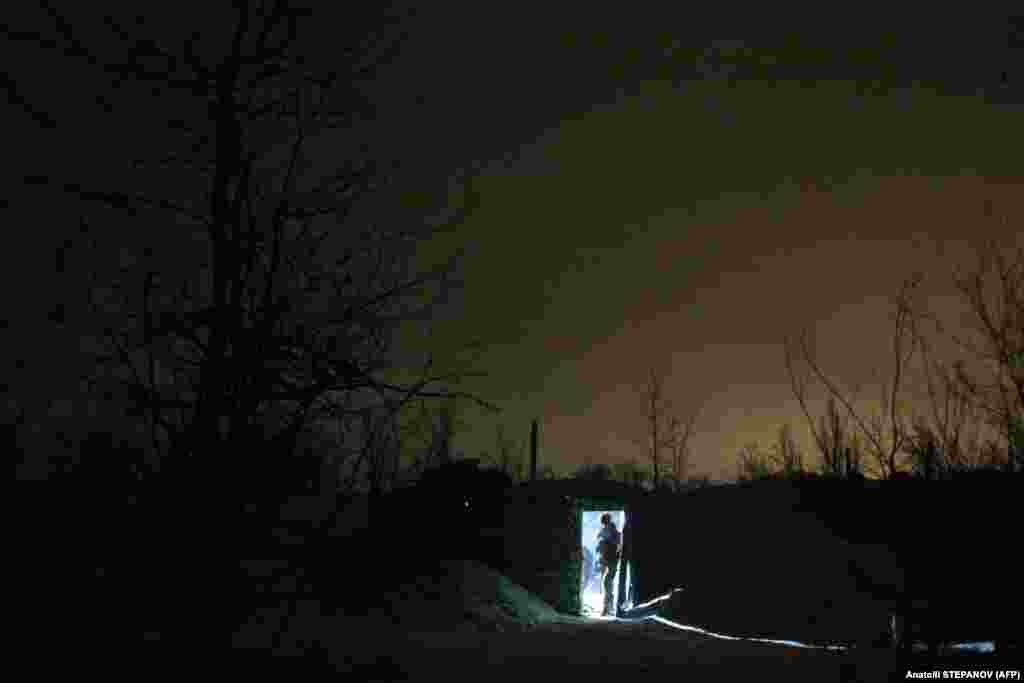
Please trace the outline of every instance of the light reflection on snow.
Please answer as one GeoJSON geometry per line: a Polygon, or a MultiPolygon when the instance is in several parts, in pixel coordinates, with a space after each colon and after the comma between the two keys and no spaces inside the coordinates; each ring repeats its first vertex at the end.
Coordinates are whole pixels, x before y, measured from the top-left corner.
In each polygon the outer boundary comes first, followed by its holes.
{"type": "Polygon", "coordinates": [[[712,637],[725,640],[755,642],[774,644],[807,649],[846,650],[846,646],[835,645],[819,646],[802,643],[797,641],[748,637],[738,637],[719,634],[695,627],[680,624],[656,615],[653,615],[648,618],[672,627],[684,630],[695,632],[712,637]]]}
{"type": "MultiPolygon", "coordinates": [[[[842,645],[813,645],[791,640],[731,636],[713,632],[697,627],[678,623],[655,614],[637,617],[592,616],[588,618],[604,621],[617,621],[631,623],[652,620],[677,629],[697,633],[722,640],[756,642],[808,649],[822,649],[832,651],[847,651],[849,647],[842,645]]],[[[995,646],[994,642],[967,642],[950,645],[951,649],[972,651],[979,653],[995,653],[995,646]]],[[[631,610],[640,610],[668,600],[677,592],[682,592],[684,588],[676,588],[666,594],[659,596],[639,605],[633,606],[631,610]]]]}
{"type": "MultiPolygon", "coordinates": [[[[634,621],[652,620],[680,630],[693,632],[724,640],[737,641],[759,642],[809,649],[846,650],[845,646],[837,645],[817,646],[790,640],[730,636],[709,631],[693,626],[678,623],[657,615],[649,615],[635,619],[607,617],[603,619],[629,622],[634,621]]],[[[668,593],[636,606],[632,609],[642,609],[670,599],[675,593],[683,591],[683,588],[676,588],[668,593]]]]}
{"type": "Polygon", "coordinates": [[[647,602],[635,606],[631,609],[642,609],[663,601],[670,599],[674,593],[683,591],[683,588],[676,588],[669,593],[655,598],[647,602]]]}
{"type": "MultiPolygon", "coordinates": [[[[603,620],[614,620],[626,622],[638,622],[646,620],[652,620],[677,629],[697,633],[722,640],[756,642],[808,649],[822,649],[832,651],[845,651],[849,649],[846,645],[811,645],[797,641],[789,640],[731,636],[713,632],[693,626],[678,623],[657,615],[650,615],[633,619],[625,618],[604,617],[603,620]]],[[[991,642],[970,642],[950,645],[952,649],[964,650],[987,654],[995,652],[995,644],[991,642]]],[[[669,596],[663,596],[644,604],[649,605],[665,599],[669,596]]]]}
{"type": "Polygon", "coordinates": [[[966,650],[982,653],[991,653],[995,652],[995,646],[994,642],[970,642],[957,644],[951,646],[955,649],[966,650]]]}

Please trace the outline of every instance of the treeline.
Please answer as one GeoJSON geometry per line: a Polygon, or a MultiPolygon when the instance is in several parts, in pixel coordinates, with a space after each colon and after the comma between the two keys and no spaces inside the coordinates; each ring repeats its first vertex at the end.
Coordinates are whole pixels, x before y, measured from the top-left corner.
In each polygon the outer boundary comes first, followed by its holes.
{"type": "MultiPolygon", "coordinates": [[[[398,163],[370,146],[362,124],[378,118],[366,85],[395,57],[406,38],[409,15],[389,6],[328,21],[306,3],[284,1],[215,3],[196,13],[150,6],[142,13],[98,13],[85,8],[38,3],[3,26],[12,69],[4,75],[26,153],[18,161],[10,220],[35,227],[26,236],[24,286],[32,293],[7,311],[3,449],[16,463],[19,553],[49,604],[36,606],[41,621],[61,617],[76,634],[106,633],[105,653],[125,627],[136,631],[126,651],[175,638],[220,643],[255,600],[271,600],[266,583],[241,572],[238,557],[270,557],[300,543],[281,520],[283,504],[296,494],[364,487],[380,491],[447,452],[449,409],[456,401],[493,411],[494,407],[465,386],[478,373],[479,342],[442,347],[434,333],[459,290],[457,250],[427,263],[422,248],[461,220],[475,197],[463,173],[443,181],[443,203],[416,216],[387,210],[398,163]],[[72,141],[91,151],[88,168],[79,163],[72,141]],[[37,87],[60,80],[67,88],[37,87]],[[420,454],[408,460],[418,438],[420,454]]],[[[320,595],[325,596],[344,568],[321,568],[320,595]]]]}
{"type": "MultiPolygon", "coordinates": [[[[1024,248],[1012,239],[1007,242],[991,241],[975,245],[975,261],[949,275],[961,313],[952,321],[928,306],[923,273],[908,276],[892,299],[890,312],[889,357],[879,366],[885,369],[876,387],[877,397],[866,399],[821,366],[810,334],[805,331],[785,340],[785,360],[792,390],[803,412],[817,452],[817,466],[809,468],[824,476],[849,477],[942,479],[977,470],[1024,472],[1024,248]],[[817,384],[827,396],[826,412],[815,419],[810,406],[810,390],[817,384]]],[[[784,425],[770,454],[754,444],[739,454],[740,477],[791,476],[807,471],[802,455],[784,425]]]]}
{"type": "MultiPolygon", "coordinates": [[[[127,125],[148,143],[136,149],[110,149],[111,157],[124,156],[123,168],[104,177],[66,176],[60,167],[22,177],[25,188],[68,209],[52,235],[52,277],[32,320],[25,322],[24,344],[11,354],[3,434],[21,480],[76,481],[81,490],[108,490],[131,501],[158,487],[225,510],[251,505],[272,509],[289,494],[317,492],[386,492],[413,482],[432,467],[467,458],[453,447],[471,408],[491,412],[495,407],[464,387],[478,374],[479,343],[439,349],[433,341],[439,311],[458,292],[457,258],[424,265],[416,251],[472,207],[471,185],[457,178],[457,206],[438,207],[448,221],[353,223],[357,205],[385,189],[392,168],[359,143],[342,161],[317,159],[312,144],[326,134],[347,133],[372,107],[351,84],[369,76],[403,41],[401,17],[377,17],[388,32],[355,23],[331,45],[377,36],[367,58],[345,52],[352,73],[323,58],[312,12],[287,2],[257,5],[243,2],[204,22],[200,34],[178,21],[141,21],[129,32],[116,17],[65,16],[47,8],[8,35],[26,64],[45,56],[73,62],[95,94],[97,115],[127,125]]],[[[953,279],[971,317],[968,325],[944,323],[917,298],[922,277],[910,278],[894,298],[891,363],[873,412],[820,366],[807,333],[786,341],[786,366],[818,453],[802,454],[788,424],[769,447],[751,443],[738,454],[738,479],[803,476],[940,478],[968,468],[1021,469],[1024,464],[1024,309],[1022,248],[994,245],[978,251],[978,263],[953,279]],[[933,348],[936,336],[955,339],[962,357],[940,360],[933,348]],[[815,384],[829,396],[825,415],[813,416],[808,391],[815,384]],[[926,389],[925,409],[912,410],[908,393],[914,384],[926,389]]],[[[700,411],[676,409],[667,394],[664,373],[650,369],[637,415],[649,464],[586,465],[568,476],[613,479],[637,486],[678,490],[707,483],[693,474],[691,446],[700,411]]],[[[526,478],[526,440],[510,437],[505,425],[479,461],[518,482],[526,478]]],[[[10,84],[27,122],[46,132],[76,126],[74,114],[30,97],[15,77],[10,84]]],[[[549,461],[541,463],[540,479],[558,476],[549,461]]]]}
{"type": "Polygon", "coordinates": [[[51,268],[36,305],[9,325],[13,343],[4,414],[8,449],[15,451],[19,481],[70,481],[132,499],[155,487],[175,490],[214,513],[234,514],[244,503],[271,507],[288,494],[327,488],[384,487],[443,454],[454,401],[492,411],[495,407],[463,387],[478,372],[479,341],[443,348],[433,340],[440,314],[458,293],[458,252],[425,264],[419,248],[459,222],[473,202],[468,182],[458,176],[448,183],[447,205],[430,208],[424,216],[373,215],[397,167],[363,142],[358,122],[372,117],[374,105],[357,86],[395,55],[405,38],[407,16],[386,9],[354,19],[328,35],[317,25],[315,11],[294,2],[238,2],[204,15],[201,22],[158,11],[130,19],[41,6],[5,30],[22,63],[40,63],[76,72],[89,96],[69,110],[34,92],[29,77],[10,81],[34,136],[86,135],[91,115],[116,128],[102,174],[76,175],[61,163],[21,178],[26,197],[39,198],[42,205],[16,207],[52,219],[45,235],[51,268]],[[327,159],[317,149],[326,139],[346,155],[327,159]]]}

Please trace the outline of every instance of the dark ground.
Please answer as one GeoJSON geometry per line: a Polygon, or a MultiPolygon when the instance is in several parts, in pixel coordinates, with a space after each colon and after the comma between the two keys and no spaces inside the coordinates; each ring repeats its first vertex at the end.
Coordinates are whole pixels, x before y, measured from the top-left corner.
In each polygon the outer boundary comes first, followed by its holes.
{"type": "MultiPolygon", "coordinates": [[[[932,660],[880,651],[845,654],[745,642],[732,642],[680,631],[649,620],[635,622],[546,623],[530,630],[482,631],[463,629],[441,632],[404,631],[361,627],[340,627],[337,641],[326,655],[327,670],[365,681],[397,681],[442,680],[453,677],[524,676],[549,680],[571,676],[590,681],[657,680],[726,681],[751,679],[788,681],[872,681],[905,680],[907,672],[976,668],[1005,668],[1011,665],[989,658],[953,656],[932,660]]],[[[295,672],[303,669],[302,659],[294,659],[295,672]]]]}
{"type": "Polygon", "coordinates": [[[348,681],[419,681],[471,676],[579,677],[589,681],[681,678],[686,680],[728,681],[751,677],[790,681],[872,681],[905,680],[907,671],[1010,667],[1005,657],[952,654],[936,659],[881,649],[840,652],[743,641],[731,641],[677,629],[650,619],[631,621],[576,618],[558,614],[533,595],[481,564],[462,560],[426,564],[420,577],[409,576],[364,602],[364,609],[328,615],[310,603],[265,613],[261,629],[253,619],[244,635],[240,630],[235,644],[246,647],[247,661],[260,670],[276,669],[287,675],[309,670],[344,675],[348,681]]]}
{"type": "MultiPolygon", "coordinates": [[[[743,641],[726,641],[653,622],[594,621],[562,616],[526,590],[478,562],[433,559],[417,546],[425,540],[414,532],[404,538],[375,534],[372,546],[349,545],[350,540],[328,539],[320,548],[292,545],[288,561],[225,562],[224,549],[191,537],[176,538],[171,526],[157,534],[149,524],[145,534],[123,534],[114,546],[104,548],[96,531],[105,527],[93,503],[62,519],[60,535],[30,534],[24,583],[15,587],[15,599],[30,597],[33,605],[18,634],[33,646],[15,652],[30,659],[34,671],[54,669],[132,675],[228,675],[233,679],[274,676],[338,675],[357,681],[426,680],[452,676],[581,675],[590,680],[633,680],[639,675],[720,681],[755,676],[791,681],[861,681],[906,680],[906,672],[974,667],[1023,669],[1024,664],[1007,656],[949,655],[937,661],[883,649],[862,649],[844,654],[743,641]]],[[[724,594],[710,603],[716,612],[741,612],[774,623],[778,617],[724,594]]]]}

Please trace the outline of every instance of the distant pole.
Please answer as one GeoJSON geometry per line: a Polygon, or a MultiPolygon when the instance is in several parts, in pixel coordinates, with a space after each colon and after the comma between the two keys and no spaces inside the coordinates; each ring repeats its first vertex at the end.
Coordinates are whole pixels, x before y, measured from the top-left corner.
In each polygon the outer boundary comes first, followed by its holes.
{"type": "Polygon", "coordinates": [[[532,422],[531,430],[530,449],[530,481],[535,481],[537,473],[537,461],[538,439],[538,424],[536,418],[532,422]]]}

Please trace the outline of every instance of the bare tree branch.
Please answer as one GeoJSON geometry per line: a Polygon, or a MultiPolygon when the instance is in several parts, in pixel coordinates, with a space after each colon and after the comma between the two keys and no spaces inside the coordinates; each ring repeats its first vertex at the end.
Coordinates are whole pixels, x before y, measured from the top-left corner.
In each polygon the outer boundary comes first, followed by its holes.
{"type": "MultiPolygon", "coordinates": [[[[364,106],[342,65],[315,64],[301,38],[310,10],[284,0],[265,3],[235,2],[230,26],[210,25],[181,39],[156,37],[158,28],[112,16],[99,17],[115,42],[96,46],[52,2],[41,3],[53,29],[49,34],[3,27],[5,37],[55,52],[92,68],[102,79],[114,76],[129,84],[174,89],[184,108],[146,116],[163,148],[131,156],[132,187],[161,187],[159,192],[114,191],[93,187],[88,180],[36,175],[25,179],[84,201],[89,211],[104,209],[104,222],[119,216],[131,228],[162,229],[185,221],[203,232],[195,242],[167,240],[175,248],[124,267],[117,262],[119,252],[138,252],[138,244],[93,245],[98,259],[88,273],[89,332],[104,342],[93,363],[96,374],[120,373],[110,385],[144,406],[152,443],[171,459],[194,460],[199,454],[229,474],[237,469],[230,444],[251,444],[264,437],[283,453],[293,451],[301,434],[323,416],[349,423],[361,421],[368,394],[399,413],[417,401],[463,401],[489,411],[497,408],[460,384],[481,374],[470,370],[477,358],[458,355],[447,365],[431,358],[419,365],[402,359],[402,326],[424,323],[457,285],[451,276],[453,261],[428,271],[416,268],[416,244],[432,237],[431,229],[367,227],[356,232],[349,224],[355,204],[382,185],[381,167],[361,159],[339,164],[333,172],[319,174],[309,157],[315,134],[351,119],[348,113],[364,106]],[[341,258],[325,258],[329,236],[345,241],[341,258]],[[167,191],[163,182],[170,169],[186,180],[167,191]],[[197,47],[207,38],[223,54],[203,55],[197,47]],[[343,229],[323,228],[327,218],[343,229]]],[[[401,43],[400,26],[350,50],[350,72],[365,78],[401,43]]]]}
{"type": "MultiPolygon", "coordinates": [[[[920,282],[920,276],[912,276],[903,283],[894,303],[892,342],[892,368],[890,378],[881,384],[882,396],[881,406],[882,414],[869,421],[854,407],[854,402],[820,367],[810,346],[806,332],[800,335],[796,343],[800,356],[831,396],[839,402],[867,440],[880,475],[887,478],[899,471],[897,459],[902,452],[907,439],[908,426],[899,405],[899,396],[906,382],[906,368],[915,352],[913,341],[913,321],[907,303],[908,298],[920,282]]],[[[787,342],[787,363],[793,388],[805,414],[811,422],[805,403],[805,384],[797,378],[794,368],[794,350],[787,342]]],[[[812,428],[816,441],[824,454],[826,444],[823,435],[812,428]]]]}

